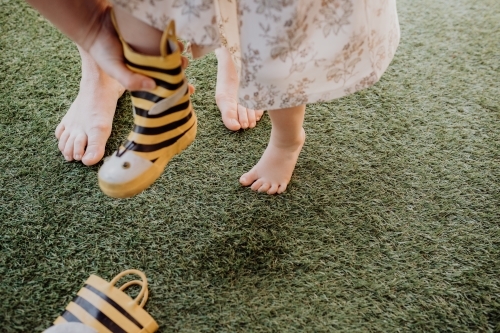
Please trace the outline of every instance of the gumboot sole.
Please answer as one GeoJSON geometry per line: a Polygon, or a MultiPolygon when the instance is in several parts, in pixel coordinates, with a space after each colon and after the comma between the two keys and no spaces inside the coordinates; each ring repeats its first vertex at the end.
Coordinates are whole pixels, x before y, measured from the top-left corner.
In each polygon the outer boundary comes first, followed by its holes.
{"type": "Polygon", "coordinates": [[[140,193],[154,183],[154,181],[160,177],[169,161],[175,156],[187,148],[195,139],[197,130],[197,120],[193,110],[192,110],[195,120],[194,124],[190,130],[185,133],[174,145],[170,146],[165,155],[159,158],[155,162],[149,169],[131,181],[119,184],[113,183],[109,183],[99,178],[99,185],[103,193],[114,198],[130,198],[140,193]]]}

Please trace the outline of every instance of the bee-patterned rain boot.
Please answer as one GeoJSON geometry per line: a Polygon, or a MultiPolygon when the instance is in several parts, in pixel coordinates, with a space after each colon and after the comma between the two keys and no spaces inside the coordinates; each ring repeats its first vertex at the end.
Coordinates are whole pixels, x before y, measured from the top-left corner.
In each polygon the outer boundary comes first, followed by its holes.
{"type": "Polygon", "coordinates": [[[136,270],[127,270],[117,275],[110,283],[95,275],[91,275],[77,295],[68,305],[65,310],[54,322],[54,325],[43,333],[155,333],[158,329],[158,324],[143,308],[149,297],[147,279],[143,272],[136,270]],[[123,292],[132,285],[138,285],[141,289],[137,297],[133,299],[123,292]],[[142,279],[129,281],[118,288],[115,285],[120,279],[129,275],[138,275],[142,279]]]}
{"type": "Polygon", "coordinates": [[[137,53],[120,37],[122,42],[126,64],[131,71],[145,75],[155,80],[157,87],[151,91],[137,91],[131,92],[134,112],[134,126],[125,143],[112,155],[106,159],[99,171],[99,185],[103,192],[109,196],[119,198],[131,197],[139,193],[151,185],[162,173],[171,158],[189,146],[195,138],[197,129],[197,120],[191,105],[187,79],[182,68],[182,58],[175,31],[175,24],[172,20],[163,34],[160,45],[161,56],[150,56],[137,53]]]}

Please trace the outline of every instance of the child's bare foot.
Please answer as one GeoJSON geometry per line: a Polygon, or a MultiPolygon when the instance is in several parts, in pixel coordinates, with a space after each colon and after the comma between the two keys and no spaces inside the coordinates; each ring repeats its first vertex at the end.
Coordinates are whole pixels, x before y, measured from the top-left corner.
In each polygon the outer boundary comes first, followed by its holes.
{"type": "Polygon", "coordinates": [[[272,134],[267,148],[259,161],[251,170],[240,177],[240,183],[244,186],[251,186],[252,191],[265,192],[269,194],[279,194],[285,191],[290,180],[305,140],[305,133],[302,128],[302,135],[296,141],[286,142],[282,142],[273,138],[272,134]]]}
{"type": "Polygon", "coordinates": [[[99,70],[101,73],[91,72],[92,75],[84,71],[81,82],[79,92],[75,100],[55,131],[55,135],[59,142],[58,147],[67,161],[80,160],[86,165],[91,165],[95,164],[101,160],[104,154],[105,145],[111,133],[112,123],[118,99],[124,92],[124,88],[116,81],[103,72],[99,70]]]}
{"type": "Polygon", "coordinates": [[[226,48],[222,47],[215,50],[218,63],[216,93],[216,102],[221,112],[223,122],[228,129],[235,131],[242,129],[252,128],[256,126],[256,122],[260,120],[263,114],[263,110],[254,110],[245,108],[237,103],[238,85],[239,87],[238,76],[233,61],[229,52],[226,48]]]}

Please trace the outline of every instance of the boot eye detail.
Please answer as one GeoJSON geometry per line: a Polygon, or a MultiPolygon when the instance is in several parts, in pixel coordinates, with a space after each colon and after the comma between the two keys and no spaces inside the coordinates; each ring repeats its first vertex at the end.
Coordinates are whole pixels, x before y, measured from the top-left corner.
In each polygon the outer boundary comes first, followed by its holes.
{"type": "Polygon", "coordinates": [[[128,162],[124,162],[122,166],[125,170],[126,169],[130,168],[130,163],[128,162]]]}

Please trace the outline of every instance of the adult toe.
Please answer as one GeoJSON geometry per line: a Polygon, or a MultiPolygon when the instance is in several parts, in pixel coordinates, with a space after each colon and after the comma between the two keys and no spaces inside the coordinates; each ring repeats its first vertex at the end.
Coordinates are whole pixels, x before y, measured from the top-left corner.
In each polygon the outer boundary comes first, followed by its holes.
{"type": "Polygon", "coordinates": [[[58,140],[62,137],[61,136],[63,133],[65,129],[65,125],[61,122],[56,128],[55,131],[55,135],[58,140]]]}
{"type": "Polygon", "coordinates": [[[101,160],[104,155],[106,141],[109,136],[101,130],[93,130],[88,133],[87,147],[83,156],[82,161],[84,164],[89,166],[97,163],[101,160]]]}
{"type": "Polygon", "coordinates": [[[72,161],[73,159],[74,146],[75,136],[70,136],[66,142],[66,143],[65,147],[63,151],[64,158],[68,161],[72,161]]]}
{"type": "Polygon", "coordinates": [[[60,135],[58,143],[58,149],[63,153],[64,153],[68,139],[70,138],[70,133],[69,131],[65,131],[60,135]]]}
{"type": "Polygon", "coordinates": [[[84,155],[85,149],[87,142],[87,138],[85,134],[84,133],[80,133],[80,134],[76,136],[74,143],[73,154],[73,158],[78,161],[80,161],[84,155]]]}

